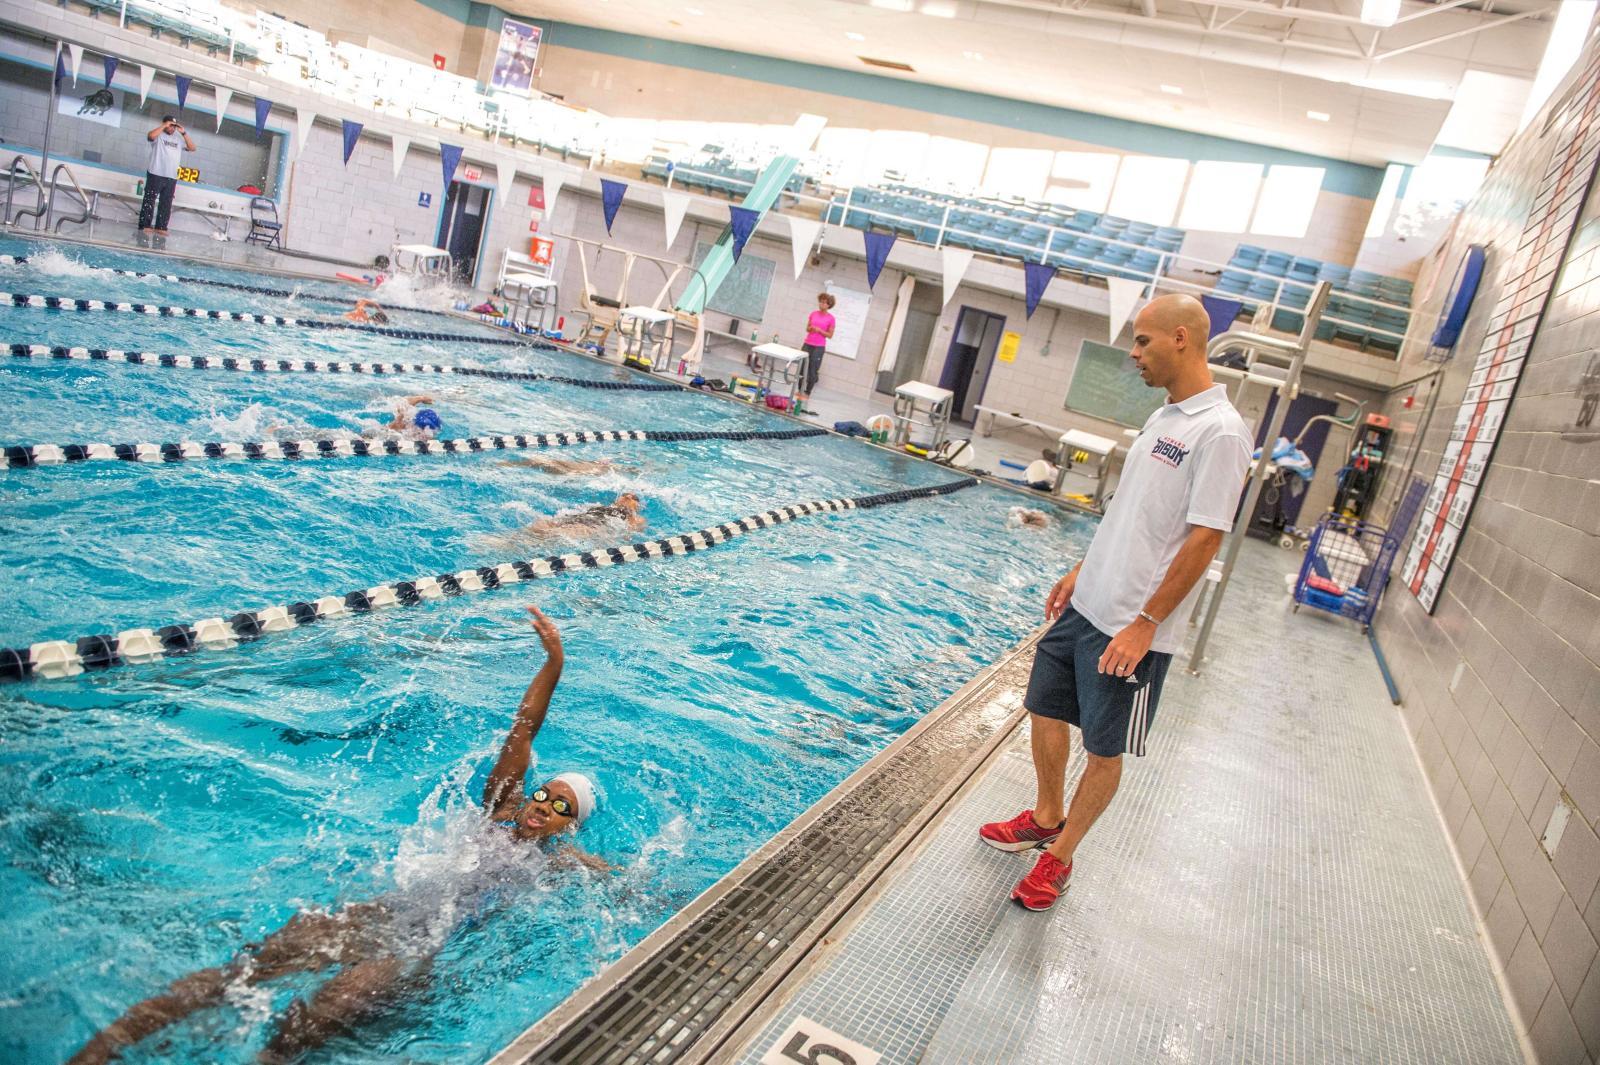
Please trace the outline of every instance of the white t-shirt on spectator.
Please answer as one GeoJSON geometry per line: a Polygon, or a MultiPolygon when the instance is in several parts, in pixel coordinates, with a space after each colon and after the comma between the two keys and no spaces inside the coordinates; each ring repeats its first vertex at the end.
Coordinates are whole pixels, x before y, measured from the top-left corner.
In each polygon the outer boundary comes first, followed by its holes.
{"type": "Polygon", "coordinates": [[[177,132],[169,133],[163,131],[150,143],[147,164],[147,172],[152,175],[175,179],[184,148],[183,136],[177,132]]]}
{"type": "MultiPolygon", "coordinates": [[[[1251,437],[1245,422],[1229,402],[1224,386],[1217,385],[1177,403],[1167,403],[1151,415],[1130,447],[1114,497],[1086,554],[1070,606],[1106,635],[1114,635],[1133,621],[1159,586],[1193,525],[1230,531],[1250,461],[1251,437]]],[[[1198,583],[1157,629],[1150,648],[1155,652],[1173,653],[1181,646],[1186,620],[1203,581],[1198,583]]]]}

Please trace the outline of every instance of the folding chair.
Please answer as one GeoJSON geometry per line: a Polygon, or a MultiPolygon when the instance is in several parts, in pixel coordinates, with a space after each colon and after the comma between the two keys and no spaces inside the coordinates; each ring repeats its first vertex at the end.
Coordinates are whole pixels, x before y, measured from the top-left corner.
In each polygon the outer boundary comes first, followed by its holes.
{"type": "Polygon", "coordinates": [[[254,197],[251,201],[251,228],[245,239],[247,243],[262,243],[268,247],[283,250],[281,242],[281,226],[274,201],[264,197],[254,197]]]}

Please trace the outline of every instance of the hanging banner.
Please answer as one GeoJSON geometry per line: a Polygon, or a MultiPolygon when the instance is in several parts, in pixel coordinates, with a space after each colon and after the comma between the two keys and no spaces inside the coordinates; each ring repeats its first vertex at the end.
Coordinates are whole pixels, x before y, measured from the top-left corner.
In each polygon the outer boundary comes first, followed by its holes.
{"type": "Polygon", "coordinates": [[[254,103],[255,111],[255,139],[259,141],[264,131],[272,106],[271,101],[263,98],[257,98],[254,103]]]}
{"type": "Polygon", "coordinates": [[[363,129],[363,124],[345,118],[342,122],[343,152],[343,159],[346,167],[363,129]]]}
{"type": "Polygon", "coordinates": [[[1026,318],[1031,318],[1051,280],[1056,276],[1055,266],[1028,262],[1024,262],[1026,318]]]}
{"type": "Polygon", "coordinates": [[[496,181],[498,194],[502,202],[507,204],[512,203],[511,199],[517,174],[515,163],[511,161],[502,159],[496,162],[496,181]]]}
{"type": "Polygon", "coordinates": [[[102,87],[81,94],[76,91],[58,93],[56,113],[120,129],[122,112],[118,92],[113,89],[102,87]]]}
{"type": "Polygon", "coordinates": [[[305,147],[317,116],[315,112],[305,108],[301,108],[296,111],[296,122],[297,130],[295,144],[295,156],[297,160],[305,147]]]}
{"type": "Polygon", "coordinates": [[[216,132],[220,132],[225,116],[233,94],[233,90],[219,86],[215,86],[216,104],[216,132]]]}
{"type": "Polygon", "coordinates": [[[607,179],[602,179],[601,183],[603,214],[608,235],[611,233],[613,222],[627,190],[627,186],[625,182],[607,179]]]}
{"type": "Polygon", "coordinates": [[[565,182],[564,173],[561,169],[555,166],[550,166],[545,169],[542,179],[542,189],[543,209],[546,218],[553,218],[556,200],[565,182]]]}
{"type": "Polygon", "coordinates": [[[666,240],[666,244],[669,249],[674,243],[691,198],[689,195],[669,190],[662,190],[662,197],[666,240]]]}
{"type": "Polygon", "coordinates": [[[441,162],[444,179],[444,186],[447,191],[454,180],[455,174],[463,153],[462,147],[441,143],[440,148],[441,162]]]}
{"type": "Polygon", "coordinates": [[[969,249],[944,246],[941,248],[942,284],[942,306],[947,306],[957,290],[967,270],[974,258],[975,252],[969,249]]]}
{"type": "Polygon", "coordinates": [[[391,134],[392,173],[394,178],[398,179],[408,150],[412,139],[408,135],[400,134],[391,134]]]}
{"type": "Polygon", "coordinates": [[[809,260],[811,252],[816,244],[822,228],[822,221],[790,215],[791,247],[793,258],[794,278],[798,280],[809,260]]]}
{"type": "Polygon", "coordinates": [[[1125,278],[1107,277],[1109,304],[1109,342],[1114,344],[1128,321],[1144,289],[1144,282],[1125,278]]]}
{"type": "Polygon", "coordinates": [[[120,62],[116,57],[110,56],[105,56],[103,60],[104,70],[104,83],[107,88],[111,87],[113,79],[118,68],[120,62]]]}
{"type": "Polygon", "coordinates": [[[730,204],[730,225],[733,239],[732,248],[734,261],[737,262],[746,243],[758,224],[760,216],[756,210],[730,204]]]}
{"type": "Polygon", "coordinates": [[[175,75],[175,79],[177,92],[177,103],[180,116],[184,108],[189,90],[192,84],[192,77],[181,75],[175,75]]]}
{"type": "Polygon", "coordinates": [[[903,276],[896,295],[896,300],[887,331],[880,353],[877,368],[878,373],[887,373],[894,369],[903,337],[905,321],[908,315],[911,300],[915,290],[916,280],[914,275],[907,273],[903,276]]]}
{"type": "Polygon", "coordinates": [[[869,289],[874,286],[885,264],[896,239],[893,234],[878,233],[863,231],[866,253],[867,275],[869,289]]]}
{"type": "Polygon", "coordinates": [[[1201,301],[1207,312],[1210,323],[1210,336],[1214,337],[1228,330],[1243,310],[1242,301],[1228,299],[1208,294],[1201,297],[1201,301]]]}
{"type": "Polygon", "coordinates": [[[65,56],[63,50],[58,48],[56,56],[56,63],[53,80],[59,88],[59,82],[67,76],[67,72],[65,64],[65,56]]]}
{"type": "Polygon", "coordinates": [[[140,107],[144,106],[156,72],[154,67],[147,65],[140,65],[140,107]]]}
{"type": "Polygon", "coordinates": [[[537,67],[537,59],[541,38],[540,27],[508,18],[503,18],[495,62],[490,78],[490,89],[509,92],[524,96],[530,95],[537,67]]]}
{"type": "Polygon", "coordinates": [[[82,60],[82,46],[68,42],[65,46],[70,60],[70,72],[74,86],[77,84],[82,60]]]}

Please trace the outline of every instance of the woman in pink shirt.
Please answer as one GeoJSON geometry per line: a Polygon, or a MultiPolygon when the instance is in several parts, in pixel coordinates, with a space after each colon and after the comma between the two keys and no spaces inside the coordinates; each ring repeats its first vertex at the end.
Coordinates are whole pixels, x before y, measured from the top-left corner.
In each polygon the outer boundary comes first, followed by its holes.
{"type": "Polygon", "coordinates": [[[801,391],[796,399],[803,404],[809,400],[809,395],[816,385],[823,360],[827,340],[833,337],[835,328],[835,318],[830,312],[836,301],[830,293],[822,292],[817,297],[818,309],[810,313],[807,324],[807,333],[802,348],[808,354],[801,391]]]}

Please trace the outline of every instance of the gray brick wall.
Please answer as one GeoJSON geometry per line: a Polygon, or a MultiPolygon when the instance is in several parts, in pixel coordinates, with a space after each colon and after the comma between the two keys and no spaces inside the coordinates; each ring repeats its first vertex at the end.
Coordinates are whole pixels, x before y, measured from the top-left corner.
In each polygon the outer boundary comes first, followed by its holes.
{"type": "MultiPolygon", "coordinates": [[[[1469,880],[1470,892],[1541,1063],[1600,1063],[1600,703],[1600,425],[1580,425],[1585,393],[1600,334],[1600,196],[1591,190],[1477,504],[1432,617],[1403,586],[1390,589],[1376,626],[1404,697],[1404,718],[1469,880]],[[1556,846],[1542,843],[1559,805],[1573,811],[1556,846]]],[[[1552,150],[1537,119],[1499,160],[1488,182],[1422,276],[1422,310],[1414,330],[1431,329],[1457,261],[1470,242],[1489,245],[1489,269],[1456,357],[1439,380],[1439,409],[1421,442],[1415,471],[1431,480],[1530,204],[1552,150]]],[[[1413,447],[1424,403],[1406,411],[1397,398],[1391,408],[1400,440],[1413,447]]],[[[1391,504],[1401,485],[1397,475],[1384,488],[1391,504]]],[[[1415,360],[1401,369],[1406,377],[1428,369],[1415,360]]]]}

